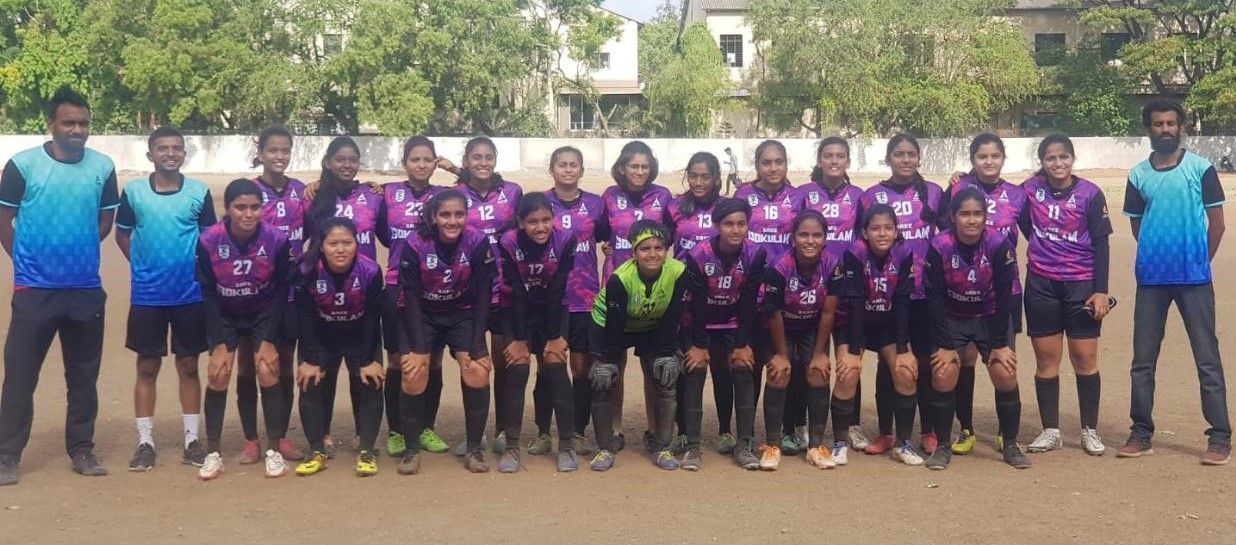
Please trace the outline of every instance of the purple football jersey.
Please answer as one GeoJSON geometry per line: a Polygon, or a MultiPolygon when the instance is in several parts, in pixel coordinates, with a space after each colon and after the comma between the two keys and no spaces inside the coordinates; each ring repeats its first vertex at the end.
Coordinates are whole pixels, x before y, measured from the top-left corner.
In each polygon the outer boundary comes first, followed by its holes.
{"type": "Polygon", "coordinates": [[[595,245],[596,225],[603,217],[605,208],[600,196],[590,193],[581,191],[579,198],[569,206],[560,199],[551,189],[545,192],[551,204],[556,225],[560,228],[574,233],[577,241],[573,269],[568,277],[566,291],[566,304],[569,312],[590,312],[599,289],[597,250],[595,245]]]}
{"type": "MultiPolygon", "coordinates": [[[[377,222],[382,202],[382,196],[375,193],[364,184],[356,185],[347,195],[340,195],[336,197],[334,217],[347,218],[354,222],[357,230],[358,253],[376,261],[376,232],[377,222]]],[[[311,210],[312,201],[306,201],[305,210],[311,210]]],[[[309,228],[317,228],[310,224],[309,228]]]]}
{"type": "Polygon", "coordinates": [[[200,243],[210,256],[210,266],[216,281],[216,290],[219,307],[224,312],[237,315],[257,314],[275,302],[276,270],[280,259],[288,259],[289,255],[280,255],[280,251],[287,242],[287,236],[277,228],[261,222],[255,236],[242,248],[234,242],[228,232],[228,221],[223,221],[211,227],[199,236],[200,243]]]}
{"type": "Polygon", "coordinates": [[[464,231],[453,254],[448,258],[438,255],[435,240],[417,235],[407,238],[409,249],[416,252],[422,288],[422,310],[427,313],[447,313],[471,309],[475,298],[471,292],[472,256],[480,245],[491,245],[487,235],[478,229],[468,226],[464,231]]]}
{"type": "Polygon", "coordinates": [[[422,209],[432,196],[446,188],[439,186],[429,185],[422,191],[418,192],[404,181],[386,183],[382,186],[383,192],[386,235],[390,249],[385,281],[388,286],[398,284],[400,256],[405,240],[414,235],[421,216],[422,209]]]}
{"type": "MultiPolygon", "coordinates": [[[[962,177],[955,189],[954,194],[967,187],[976,187],[985,193],[987,204],[987,225],[1005,236],[1009,239],[1012,248],[1016,250],[1019,238],[1018,223],[1026,202],[1026,193],[1022,187],[1003,180],[994,185],[989,187],[983,184],[973,174],[962,177]]],[[[1022,288],[1019,271],[1014,275],[1012,291],[1014,295],[1022,293],[1022,288]]]]}
{"type": "Polygon", "coordinates": [[[262,221],[267,224],[276,227],[288,237],[293,257],[299,257],[303,253],[305,238],[304,227],[306,198],[304,198],[305,184],[297,179],[289,178],[282,192],[276,190],[267,184],[259,177],[254,179],[262,194],[262,221]]]}
{"type": "Polygon", "coordinates": [[[668,189],[656,184],[649,184],[637,200],[618,186],[612,186],[605,190],[602,197],[611,232],[610,245],[614,251],[605,260],[603,278],[608,278],[616,268],[632,257],[633,249],[627,238],[631,226],[642,218],[662,222],[666,208],[673,199],[668,189]]]}
{"type": "Polygon", "coordinates": [[[313,284],[308,288],[313,299],[316,317],[321,321],[335,324],[358,321],[364,317],[368,290],[374,282],[382,282],[382,272],[378,263],[358,253],[353,270],[340,282],[336,281],[334,276],[322,261],[318,259],[313,278],[313,284]]]}
{"type": "MultiPolygon", "coordinates": [[[[819,265],[811,276],[807,277],[799,273],[795,256],[791,253],[787,253],[774,264],[774,270],[785,280],[784,295],[784,305],[781,309],[786,331],[815,331],[818,327],[821,313],[826,299],[830,295],[828,288],[839,262],[839,258],[827,253],[821,253],[819,265]]],[[[839,306],[834,325],[834,330],[839,328],[844,324],[839,306]]]]}
{"type": "MultiPolygon", "coordinates": [[[[867,189],[862,196],[861,203],[863,210],[867,210],[876,204],[885,204],[893,208],[903,240],[908,243],[914,256],[914,266],[921,270],[924,264],[930,241],[938,232],[938,227],[933,218],[924,218],[924,204],[938,215],[945,213],[941,209],[943,194],[941,187],[933,182],[921,180],[925,187],[927,203],[923,203],[919,197],[918,183],[912,183],[902,187],[896,186],[887,181],[881,182],[867,189]]],[[[922,275],[916,275],[915,288],[911,298],[915,300],[926,299],[922,275]]]]}
{"type": "Polygon", "coordinates": [[[946,230],[932,239],[931,245],[940,255],[944,269],[945,289],[944,305],[949,314],[958,318],[973,318],[992,315],[996,312],[996,298],[994,282],[994,260],[998,258],[997,254],[1007,237],[993,228],[988,228],[969,262],[964,258],[959,248],[959,243],[953,230],[946,230]]]}
{"type": "Polygon", "coordinates": [[[755,187],[755,182],[745,183],[735,191],[734,198],[745,199],[751,207],[752,211],[749,223],[748,240],[764,248],[770,262],[775,262],[783,255],[789,252],[792,227],[795,214],[802,208],[801,194],[787,182],[774,194],[769,196],[755,187]]]}
{"type": "MultiPolygon", "coordinates": [[[[490,242],[495,248],[502,233],[516,226],[516,209],[523,192],[521,186],[513,182],[504,180],[501,184],[493,187],[483,196],[478,193],[466,184],[457,184],[455,188],[465,195],[468,215],[467,224],[481,231],[489,237],[490,242]]],[[[502,267],[499,262],[494,279],[492,304],[499,304],[501,300],[502,267]]],[[[496,254],[494,259],[501,259],[496,254]]]]}
{"type": "Polygon", "coordinates": [[[912,255],[912,248],[903,241],[895,244],[882,263],[870,250],[866,240],[857,240],[846,251],[863,265],[862,271],[865,281],[865,299],[866,323],[893,323],[893,307],[900,280],[907,271],[899,270],[907,257],[912,255]]]}
{"type": "MultiPolygon", "coordinates": [[[[514,257],[521,279],[504,279],[508,282],[522,281],[528,294],[530,305],[541,306],[551,303],[548,299],[548,287],[558,271],[560,262],[570,250],[568,246],[573,238],[573,232],[555,226],[545,248],[535,260],[528,256],[518,244],[519,231],[515,230],[508,231],[501,236],[500,244],[507,254],[514,257]]],[[[503,287],[504,300],[509,300],[510,287],[504,282],[503,287]]]]}
{"type": "Polygon", "coordinates": [[[737,329],[737,304],[751,274],[755,272],[757,254],[761,248],[757,244],[749,243],[743,244],[739,255],[727,268],[714,249],[712,240],[704,240],[690,250],[689,254],[693,261],[701,268],[706,282],[705,311],[706,315],[702,317],[691,316],[686,322],[690,324],[693,319],[702,319],[709,330],[737,329]]]}
{"type": "Polygon", "coordinates": [[[668,207],[668,217],[674,228],[674,256],[680,258],[685,255],[699,243],[707,240],[716,235],[717,231],[712,222],[711,213],[715,201],[704,206],[697,203],[693,211],[689,214],[685,214],[682,210],[682,196],[671,201],[668,207]]]}
{"type": "Polygon", "coordinates": [[[1029,238],[1027,257],[1030,270],[1047,278],[1059,281],[1081,281],[1094,279],[1094,253],[1090,228],[1090,211],[1096,200],[1102,198],[1102,191],[1098,186],[1087,180],[1079,178],[1071,190],[1057,198],[1047,180],[1039,175],[1025,181],[1022,186],[1029,200],[1032,233],[1029,238]]]}
{"type": "Polygon", "coordinates": [[[826,252],[839,258],[843,255],[850,244],[855,238],[863,190],[848,182],[833,193],[821,184],[812,182],[799,188],[800,195],[804,208],[819,211],[826,221],[826,252]]]}

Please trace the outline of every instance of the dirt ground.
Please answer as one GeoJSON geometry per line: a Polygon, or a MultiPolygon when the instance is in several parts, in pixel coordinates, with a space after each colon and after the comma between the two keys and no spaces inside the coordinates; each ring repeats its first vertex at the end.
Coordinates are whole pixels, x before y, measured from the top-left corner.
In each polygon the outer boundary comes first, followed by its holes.
{"type": "MultiPolygon", "coordinates": [[[[161,464],[148,475],[124,471],[135,442],[132,414],[133,356],[123,345],[128,289],[127,266],[111,239],[104,242],[104,281],[109,297],[96,450],[111,471],[109,478],[87,479],[71,474],[63,452],[64,388],[58,349],[52,349],[36,401],[36,419],[19,486],[0,489],[0,543],[179,543],[302,542],[559,543],[706,543],[908,541],[923,543],[1228,543],[1236,529],[1236,468],[1202,468],[1197,460],[1205,446],[1196,377],[1180,320],[1172,312],[1159,373],[1156,455],[1137,460],[1118,460],[1111,454],[1127,434],[1134,283],[1132,273],[1133,243],[1126,220],[1116,213],[1114,222],[1112,291],[1122,303],[1108,319],[1100,349],[1104,386],[1100,427],[1110,454],[1095,459],[1080,452],[1073,372],[1063,371],[1061,413],[1067,449],[1033,456],[1034,468],[1018,472],[1003,464],[991,446],[996,424],[989,381],[979,378],[975,416],[982,445],[943,473],[901,466],[884,457],[853,455],[849,466],[824,473],[790,457],[776,473],[744,472],[708,449],[702,472],[662,472],[634,449],[621,453],[613,472],[557,474],[552,457],[525,457],[525,470],[515,475],[468,475],[451,454],[425,455],[421,475],[397,477],[392,459],[382,456],[381,475],[368,479],[354,478],[346,453],[326,473],[310,478],[264,479],[260,466],[241,466],[236,462],[242,442],[233,399],[229,400],[225,438],[227,472],[217,482],[201,483],[191,468],[179,465],[180,432],[174,373],[164,372],[155,426],[161,464]]],[[[1236,337],[1229,336],[1236,305],[1236,290],[1226,267],[1236,266],[1236,251],[1229,240],[1215,263],[1220,342],[1227,357],[1236,357],[1236,337]]],[[[1022,358],[1023,444],[1040,431],[1033,386],[1033,355],[1024,336],[1017,345],[1022,358]]],[[[439,429],[451,443],[463,437],[463,421],[455,367],[449,364],[439,429]]],[[[637,439],[645,428],[638,371],[627,376],[626,435],[637,439]]],[[[1124,171],[1086,172],[1105,188],[1114,213],[1123,201],[1124,171]]],[[[336,436],[351,436],[346,390],[339,396],[336,436]]],[[[510,174],[530,190],[549,186],[545,172],[510,174]]],[[[875,432],[874,402],[868,385],[862,418],[869,435],[875,432]]],[[[704,423],[706,441],[715,440],[716,420],[709,400],[704,423]]],[[[0,286],[12,285],[11,261],[0,258],[0,286]]],[[[662,182],[678,192],[682,173],[665,173],[662,182]]],[[[593,172],[586,185],[597,191],[607,182],[593,172]]],[[[233,176],[205,176],[217,189],[233,176]]],[[[864,382],[873,385],[874,363],[868,362],[864,382]]],[[[290,436],[304,444],[297,418],[290,436]]],[[[0,305],[0,323],[8,323],[9,305],[0,305]]],[[[1236,207],[1228,206],[1229,222],[1236,224],[1236,207]]],[[[390,173],[366,179],[397,179],[390,173]]],[[[1236,179],[1227,180],[1230,195],[1236,179]]]]}

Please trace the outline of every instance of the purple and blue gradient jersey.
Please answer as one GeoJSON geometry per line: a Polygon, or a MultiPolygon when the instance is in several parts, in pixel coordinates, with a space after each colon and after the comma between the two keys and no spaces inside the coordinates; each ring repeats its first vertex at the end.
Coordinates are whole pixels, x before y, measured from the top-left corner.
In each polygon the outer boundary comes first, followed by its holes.
{"type": "MultiPolygon", "coordinates": [[[[554,303],[548,299],[548,287],[557,273],[560,264],[571,250],[568,246],[575,241],[574,233],[555,226],[544,250],[534,259],[527,255],[519,245],[518,238],[520,231],[512,230],[503,234],[499,243],[505,255],[512,256],[519,274],[527,292],[530,306],[542,306],[554,303]]],[[[503,293],[504,300],[509,300],[510,289],[504,282],[503,293]]],[[[517,279],[506,279],[513,282],[517,279]]]]}
{"type": "MultiPolygon", "coordinates": [[[[264,311],[276,301],[276,284],[286,280],[278,278],[278,271],[286,267],[291,258],[287,236],[275,227],[260,222],[257,232],[247,243],[239,244],[232,239],[228,231],[229,222],[225,220],[206,230],[199,238],[200,256],[209,255],[209,270],[213,277],[215,297],[222,312],[234,315],[253,315],[264,311]]],[[[203,282],[203,288],[207,290],[211,282],[203,282]]]]}
{"type": "Polygon", "coordinates": [[[691,213],[687,214],[682,211],[683,199],[690,199],[690,195],[672,200],[668,207],[668,219],[673,229],[673,236],[674,256],[680,260],[699,243],[707,240],[716,235],[717,231],[712,222],[711,213],[715,201],[704,206],[697,203],[691,213]]]}
{"type": "MultiPolygon", "coordinates": [[[[494,252],[488,236],[478,229],[469,226],[465,228],[455,249],[449,256],[439,255],[437,242],[432,238],[425,238],[418,234],[407,239],[407,248],[403,251],[411,253],[404,260],[413,257],[417,260],[416,267],[419,272],[419,285],[422,291],[422,311],[426,313],[451,313],[473,309],[475,298],[472,291],[472,274],[474,266],[478,267],[485,264],[471,262],[480,247],[485,246],[490,249],[485,253],[492,261],[494,252]]],[[[401,263],[401,270],[405,268],[401,263]]]]}
{"type": "Polygon", "coordinates": [[[1110,235],[1111,229],[1105,197],[1098,185],[1078,177],[1072,188],[1057,193],[1043,176],[1036,176],[1024,181],[1022,187],[1028,199],[1031,228],[1028,238],[1027,260],[1029,270],[1046,278],[1059,281],[1086,281],[1095,279],[1095,253],[1093,237],[1110,235]],[[1096,228],[1102,232],[1093,232],[1096,228]]]}
{"type": "Polygon", "coordinates": [[[282,231],[288,238],[293,256],[299,258],[304,251],[305,233],[305,216],[307,208],[307,201],[304,195],[306,187],[300,180],[289,178],[282,192],[266,184],[259,176],[252,180],[257,184],[262,194],[262,221],[282,231]]]}
{"type": "Polygon", "coordinates": [[[418,192],[404,181],[386,183],[382,187],[384,204],[383,213],[378,222],[378,237],[390,250],[385,279],[385,285],[398,285],[400,256],[405,241],[416,234],[416,226],[420,223],[422,207],[436,194],[447,188],[431,185],[418,192]]]}
{"type": "Polygon", "coordinates": [[[1002,254],[1009,251],[1006,247],[1007,237],[993,228],[987,228],[969,261],[964,257],[954,231],[946,230],[932,239],[931,245],[940,256],[944,278],[944,308],[950,316],[958,318],[975,318],[995,314],[997,307],[995,288],[995,267],[1002,254]]]}
{"type": "Polygon", "coordinates": [[[561,200],[551,189],[545,192],[550,202],[556,225],[560,228],[574,233],[577,243],[575,253],[573,269],[568,277],[566,292],[566,302],[569,313],[590,312],[600,287],[596,243],[598,235],[597,228],[604,218],[605,207],[599,195],[581,191],[579,199],[569,204],[561,200]]]}
{"type": "MultiPolygon", "coordinates": [[[[810,276],[804,276],[798,270],[796,257],[790,252],[774,263],[772,274],[768,276],[766,301],[773,301],[774,309],[781,310],[786,331],[817,331],[825,300],[829,296],[837,296],[829,290],[838,287],[840,258],[827,253],[822,253],[818,265],[810,276]]],[[[837,313],[834,329],[843,326],[842,315],[837,313]]]]}
{"type": "Polygon", "coordinates": [[[802,208],[802,195],[786,181],[774,194],[770,195],[755,187],[756,182],[749,182],[742,185],[735,191],[734,198],[745,199],[751,207],[752,211],[749,223],[748,240],[765,249],[770,262],[774,262],[789,252],[792,227],[795,214],[802,208]]]}
{"type": "MultiPolygon", "coordinates": [[[[868,210],[876,204],[886,204],[892,208],[897,218],[897,226],[905,242],[909,245],[914,257],[914,268],[922,269],[931,240],[939,231],[936,218],[942,212],[943,191],[940,186],[932,182],[917,177],[914,182],[900,187],[888,181],[881,182],[864,191],[861,201],[862,210],[868,210]],[[926,195],[926,203],[918,196],[921,191],[926,195]],[[924,207],[931,209],[931,214],[924,214],[924,207]]],[[[911,297],[914,300],[922,300],[926,298],[922,275],[916,275],[914,292],[911,297]]]]}
{"type": "MultiPolygon", "coordinates": [[[[1027,202],[1027,195],[1023,188],[1001,179],[997,184],[991,186],[983,185],[975,175],[966,175],[961,178],[951,194],[954,195],[963,189],[969,187],[977,187],[986,194],[987,208],[987,225],[1009,238],[1010,246],[1016,251],[1019,236],[1018,231],[1020,219],[1027,202]]],[[[1013,295],[1022,293],[1022,286],[1020,280],[1020,272],[1013,277],[1013,295]]]]}
{"type": "Polygon", "coordinates": [[[664,213],[673,198],[669,190],[662,186],[650,183],[639,196],[631,195],[618,186],[612,186],[606,189],[602,196],[611,233],[609,243],[614,252],[605,259],[603,278],[608,278],[616,268],[632,257],[632,247],[627,238],[631,226],[637,221],[644,219],[654,220],[659,222],[664,221],[664,213]]]}
{"type": "Polygon", "coordinates": [[[916,276],[913,271],[902,270],[908,257],[913,268],[913,253],[910,245],[903,242],[896,243],[885,258],[881,260],[872,254],[866,240],[857,240],[849,248],[846,253],[852,257],[860,268],[862,280],[851,287],[865,300],[864,309],[866,313],[865,322],[871,324],[892,324],[895,299],[899,293],[904,297],[907,288],[898,284],[904,279],[916,276]]]}
{"type": "Polygon", "coordinates": [[[689,266],[697,268],[697,273],[702,273],[705,286],[703,309],[704,316],[695,316],[693,310],[700,308],[688,306],[692,310],[688,318],[684,312],[684,323],[691,324],[696,319],[701,319],[708,330],[730,330],[738,328],[738,302],[744,291],[748,291],[748,285],[767,262],[766,257],[761,259],[761,246],[751,243],[743,244],[738,256],[727,266],[714,249],[715,238],[699,243],[687,253],[689,266]]]}
{"type": "Polygon", "coordinates": [[[826,219],[826,252],[841,259],[851,242],[855,240],[861,213],[861,202],[863,190],[847,182],[835,192],[831,192],[821,184],[813,182],[798,188],[804,208],[819,212],[826,219]]]}
{"type": "Polygon", "coordinates": [[[374,282],[382,282],[382,272],[380,267],[375,261],[359,254],[351,271],[343,279],[338,279],[325,265],[322,260],[318,260],[312,277],[313,283],[307,287],[314,304],[315,319],[331,324],[340,324],[354,322],[364,319],[369,292],[374,282]]]}

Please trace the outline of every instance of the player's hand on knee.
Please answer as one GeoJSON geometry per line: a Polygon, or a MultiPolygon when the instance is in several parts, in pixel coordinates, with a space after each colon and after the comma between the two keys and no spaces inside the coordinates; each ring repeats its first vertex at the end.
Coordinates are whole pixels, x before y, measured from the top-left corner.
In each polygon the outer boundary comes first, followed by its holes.
{"type": "Polygon", "coordinates": [[[755,359],[752,348],[748,346],[735,347],[731,353],[730,362],[731,367],[741,367],[749,369],[754,369],[755,359]]]}
{"type": "Polygon", "coordinates": [[[688,372],[692,372],[698,369],[708,367],[710,360],[710,356],[707,348],[691,346],[685,354],[685,366],[688,372]]]}
{"type": "Polygon", "coordinates": [[[568,360],[568,345],[565,339],[561,337],[557,337],[547,341],[544,352],[544,357],[547,362],[558,363],[566,363],[568,360]]]}
{"type": "Polygon", "coordinates": [[[311,386],[319,384],[325,375],[325,371],[321,366],[308,362],[304,362],[299,364],[297,369],[296,378],[298,386],[302,391],[306,390],[311,386]]]}
{"type": "Polygon", "coordinates": [[[895,365],[899,372],[907,374],[917,380],[918,374],[918,366],[917,359],[912,352],[907,351],[907,352],[897,354],[894,361],[895,365]]]}
{"type": "Polygon", "coordinates": [[[791,370],[791,366],[787,357],[783,354],[775,354],[770,360],[767,366],[767,379],[770,384],[781,386],[787,383],[791,370]]]}
{"type": "Polygon", "coordinates": [[[379,362],[373,362],[362,367],[358,373],[362,384],[378,389],[382,388],[385,378],[385,371],[379,362]]]}
{"type": "Polygon", "coordinates": [[[531,357],[527,340],[512,340],[503,350],[507,366],[518,365],[529,365],[531,357]]]}

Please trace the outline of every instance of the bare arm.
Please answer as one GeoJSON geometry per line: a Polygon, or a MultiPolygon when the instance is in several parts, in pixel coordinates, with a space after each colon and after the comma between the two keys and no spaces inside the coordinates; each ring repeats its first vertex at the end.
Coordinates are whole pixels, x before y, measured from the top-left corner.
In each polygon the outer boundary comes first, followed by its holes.
{"type": "MultiPolygon", "coordinates": [[[[1133,238],[1134,237],[1135,241],[1139,240],[1140,230],[1140,225],[1141,221],[1140,218],[1130,218],[1130,225],[1133,238]]],[[[1217,248],[1217,244],[1215,247],[1217,248]]],[[[1213,251],[1212,254],[1213,257],[1213,251]]]]}
{"type": "Polygon", "coordinates": [[[112,230],[115,214],[115,209],[108,210],[102,210],[99,212],[98,221],[99,237],[100,241],[105,240],[112,230]]]}
{"type": "Polygon", "coordinates": [[[122,253],[126,259],[131,261],[131,257],[130,253],[131,249],[131,230],[117,229],[115,240],[122,253]]]}
{"type": "Polygon", "coordinates": [[[1207,208],[1209,247],[1209,256],[1212,261],[1218,250],[1225,231],[1225,223],[1222,206],[1218,206],[1207,208]]]}

